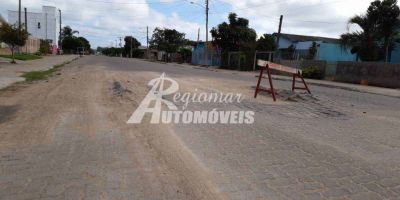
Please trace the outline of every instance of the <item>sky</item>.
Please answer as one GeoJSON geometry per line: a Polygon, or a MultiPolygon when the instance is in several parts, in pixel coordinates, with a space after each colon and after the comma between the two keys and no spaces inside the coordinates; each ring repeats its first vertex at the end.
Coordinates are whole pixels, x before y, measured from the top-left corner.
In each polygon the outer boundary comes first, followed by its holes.
{"type": "MultiPolygon", "coordinates": [[[[175,29],[186,34],[186,39],[197,40],[199,28],[200,30],[200,40],[205,41],[206,30],[205,21],[205,0],[22,0],[22,7],[27,7],[28,11],[40,12],[43,5],[54,6],[62,10],[63,26],[68,25],[73,29],[79,31],[79,36],[86,37],[94,48],[98,46],[114,46],[120,42],[118,38],[128,35],[132,35],[140,41],[142,45],[146,45],[146,27],[149,27],[149,38],[156,27],[175,29]]],[[[256,30],[258,37],[265,33],[277,33],[280,15],[284,15],[282,29],[283,33],[330,37],[338,38],[341,34],[351,31],[357,30],[357,27],[349,26],[347,22],[349,18],[357,14],[364,14],[372,0],[209,0],[209,30],[227,19],[229,12],[236,12],[238,16],[249,19],[250,27],[256,30]]],[[[7,10],[18,10],[18,0],[0,0],[0,14],[7,20],[7,10]]]]}

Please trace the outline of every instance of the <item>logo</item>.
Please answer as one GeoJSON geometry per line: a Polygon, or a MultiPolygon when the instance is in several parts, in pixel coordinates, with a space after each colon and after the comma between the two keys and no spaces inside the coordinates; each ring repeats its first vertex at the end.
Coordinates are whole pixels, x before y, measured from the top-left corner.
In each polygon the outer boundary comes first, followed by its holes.
{"type": "Polygon", "coordinates": [[[212,103],[217,104],[242,103],[242,94],[236,93],[238,94],[229,93],[225,94],[221,92],[207,93],[198,93],[197,88],[193,94],[189,92],[183,93],[179,93],[179,83],[172,79],[167,77],[164,72],[159,78],[155,78],[148,83],[151,89],[127,122],[129,124],[138,124],[142,122],[145,115],[150,114],[151,116],[150,123],[155,124],[163,123],[166,124],[174,123],[195,124],[218,124],[250,124],[254,123],[254,117],[255,113],[252,111],[225,111],[214,108],[211,110],[187,110],[189,104],[195,104],[212,103]],[[173,95],[173,102],[163,98],[168,95],[173,95]],[[175,104],[183,104],[181,111],[175,104]],[[162,110],[164,104],[168,110],[162,110]]]}

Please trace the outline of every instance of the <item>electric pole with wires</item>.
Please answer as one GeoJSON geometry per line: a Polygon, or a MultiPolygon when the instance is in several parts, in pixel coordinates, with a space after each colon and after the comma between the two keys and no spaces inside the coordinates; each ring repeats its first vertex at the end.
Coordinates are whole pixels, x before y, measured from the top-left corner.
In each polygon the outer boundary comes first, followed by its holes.
{"type": "Polygon", "coordinates": [[[205,0],[205,4],[206,18],[206,40],[204,48],[205,54],[205,66],[208,66],[208,22],[209,6],[209,0],[205,0]]]}
{"type": "Polygon", "coordinates": [[[132,58],[132,50],[133,46],[132,48],[133,44],[133,36],[131,36],[130,41],[130,58],[132,58]]]}
{"type": "Polygon", "coordinates": [[[61,9],[57,10],[59,11],[59,53],[61,56],[62,52],[62,20],[61,9]]]}
{"type": "Polygon", "coordinates": [[[279,54],[278,56],[279,52],[279,46],[281,34],[282,25],[283,19],[283,15],[281,15],[280,18],[279,26],[278,31],[276,43],[276,54],[275,56],[278,61],[279,54]]]}
{"type": "Polygon", "coordinates": [[[151,58],[149,56],[149,27],[148,26],[146,27],[147,33],[146,37],[147,41],[147,56],[146,54],[147,59],[151,58]]]}

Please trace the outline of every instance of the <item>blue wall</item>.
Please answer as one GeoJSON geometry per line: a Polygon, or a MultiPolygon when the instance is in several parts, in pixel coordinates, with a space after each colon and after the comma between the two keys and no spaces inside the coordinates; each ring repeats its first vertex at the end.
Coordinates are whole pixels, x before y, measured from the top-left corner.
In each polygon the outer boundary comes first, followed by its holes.
{"type": "Polygon", "coordinates": [[[319,60],[323,60],[335,62],[336,61],[356,61],[356,56],[355,54],[351,54],[351,50],[349,48],[345,49],[342,48],[340,44],[322,43],[320,44],[319,53],[319,58],[316,59],[319,60]]]}
{"type": "Polygon", "coordinates": [[[279,49],[287,49],[291,44],[292,46],[293,42],[283,37],[281,37],[279,43],[279,49]]]}
{"type": "Polygon", "coordinates": [[[391,59],[391,63],[396,64],[400,63],[400,44],[397,44],[395,49],[393,50],[395,51],[392,51],[391,59]]]}
{"type": "MultiPolygon", "coordinates": [[[[205,45],[204,41],[203,43],[200,43],[193,49],[192,54],[192,64],[197,65],[206,65],[206,63],[204,57],[204,49],[205,45]]],[[[215,50],[215,49],[208,48],[208,61],[207,65],[216,66],[220,66],[221,62],[220,55],[215,50]]]]}

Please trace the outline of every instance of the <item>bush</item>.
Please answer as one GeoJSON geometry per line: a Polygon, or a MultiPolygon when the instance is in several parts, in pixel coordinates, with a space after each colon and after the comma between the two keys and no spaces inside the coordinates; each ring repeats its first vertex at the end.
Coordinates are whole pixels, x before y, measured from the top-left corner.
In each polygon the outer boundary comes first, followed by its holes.
{"type": "Polygon", "coordinates": [[[310,67],[308,67],[304,69],[303,70],[303,76],[304,78],[315,79],[323,79],[324,77],[323,71],[318,67],[314,66],[310,67]]]}
{"type": "Polygon", "coordinates": [[[51,53],[50,44],[50,42],[46,40],[40,40],[40,46],[39,51],[41,54],[42,55],[46,55],[51,53]]]}

